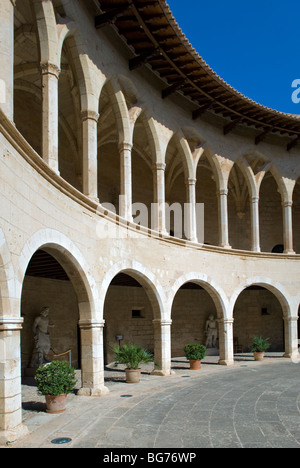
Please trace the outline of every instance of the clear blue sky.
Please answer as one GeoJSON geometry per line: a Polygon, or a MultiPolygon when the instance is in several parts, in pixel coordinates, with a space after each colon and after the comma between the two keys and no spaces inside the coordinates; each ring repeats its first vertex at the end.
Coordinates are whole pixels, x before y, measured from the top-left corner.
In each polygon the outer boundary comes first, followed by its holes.
{"type": "Polygon", "coordinates": [[[292,101],[292,93],[296,91],[292,87],[293,80],[300,79],[300,0],[205,0],[167,0],[175,19],[190,42],[199,54],[214,71],[229,84],[243,94],[264,106],[288,113],[300,114],[300,102],[297,104],[292,101]]]}

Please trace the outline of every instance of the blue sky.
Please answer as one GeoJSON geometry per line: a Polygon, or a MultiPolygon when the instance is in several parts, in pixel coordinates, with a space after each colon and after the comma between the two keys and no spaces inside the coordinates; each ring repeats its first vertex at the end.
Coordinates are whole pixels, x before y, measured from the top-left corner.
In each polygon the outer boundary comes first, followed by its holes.
{"type": "Polygon", "coordinates": [[[300,6],[299,0],[213,0],[209,1],[197,0],[167,0],[173,14],[180,27],[199,54],[215,72],[229,84],[243,94],[264,106],[286,113],[300,114],[300,103],[292,102],[292,94],[299,90],[296,97],[300,97],[300,81],[296,89],[291,87],[294,80],[300,80],[300,6]]]}

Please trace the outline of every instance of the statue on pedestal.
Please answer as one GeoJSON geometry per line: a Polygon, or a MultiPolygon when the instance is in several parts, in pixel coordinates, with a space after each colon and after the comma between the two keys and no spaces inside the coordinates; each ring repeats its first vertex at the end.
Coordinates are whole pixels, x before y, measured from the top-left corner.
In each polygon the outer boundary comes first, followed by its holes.
{"type": "Polygon", "coordinates": [[[206,346],[208,348],[217,348],[218,328],[217,324],[217,320],[215,319],[214,315],[211,314],[206,322],[205,329],[205,334],[207,335],[206,346]]]}
{"type": "Polygon", "coordinates": [[[33,329],[35,345],[30,365],[31,368],[35,368],[39,366],[48,362],[47,355],[49,354],[51,347],[49,329],[54,327],[54,325],[49,323],[49,307],[44,307],[41,311],[40,315],[36,318],[33,325],[33,329]]]}

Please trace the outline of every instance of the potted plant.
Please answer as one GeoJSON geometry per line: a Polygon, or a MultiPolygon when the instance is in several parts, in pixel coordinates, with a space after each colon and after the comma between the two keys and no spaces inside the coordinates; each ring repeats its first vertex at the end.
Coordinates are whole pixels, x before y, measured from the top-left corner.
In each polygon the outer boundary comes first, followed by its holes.
{"type": "Polygon", "coordinates": [[[147,363],[153,360],[153,355],[146,350],[142,347],[134,344],[125,344],[121,346],[115,346],[113,349],[115,356],[116,366],[118,363],[126,365],[126,370],[125,368],[126,376],[126,383],[138,383],[140,380],[140,376],[141,370],[139,366],[143,363],[147,363]]]}
{"type": "Polygon", "coordinates": [[[254,354],[254,359],[257,361],[262,361],[264,357],[265,352],[270,348],[269,338],[264,338],[261,336],[255,336],[252,341],[250,348],[250,349],[254,354]]]}
{"type": "Polygon", "coordinates": [[[190,369],[195,370],[197,370],[201,369],[201,361],[206,355],[206,348],[204,345],[191,343],[187,344],[184,348],[184,352],[185,356],[190,362],[190,369]]]}
{"type": "Polygon", "coordinates": [[[47,409],[46,412],[51,413],[59,413],[65,411],[65,406],[67,394],[73,392],[76,382],[75,371],[73,367],[71,367],[67,361],[53,361],[39,367],[36,372],[35,379],[37,382],[38,393],[45,396],[47,409]]]}

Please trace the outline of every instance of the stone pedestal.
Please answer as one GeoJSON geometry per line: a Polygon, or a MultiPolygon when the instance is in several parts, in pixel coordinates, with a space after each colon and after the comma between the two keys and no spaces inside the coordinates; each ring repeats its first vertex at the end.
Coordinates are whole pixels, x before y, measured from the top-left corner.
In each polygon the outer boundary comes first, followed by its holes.
{"type": "Polygon", "coordinates": [[[21,379],[20,350],[20,331],[22,327],[23,319],[15,317],[0,317],[0,445],[13,442],[22,437],[28,434],[28,429],[22,423],[21,379]]]}
{"type": "Polygon", "coordinates": [[[79,390],[78,395],[89,396],[101,396],[110,392],[104,385],[104,370],[103,347],[103,333],[104,321],[84,320],[80,320],[79,324],[81,332],[81,342],[82,358],[81,362],[82,376],[82,388],[79,390]]]}

